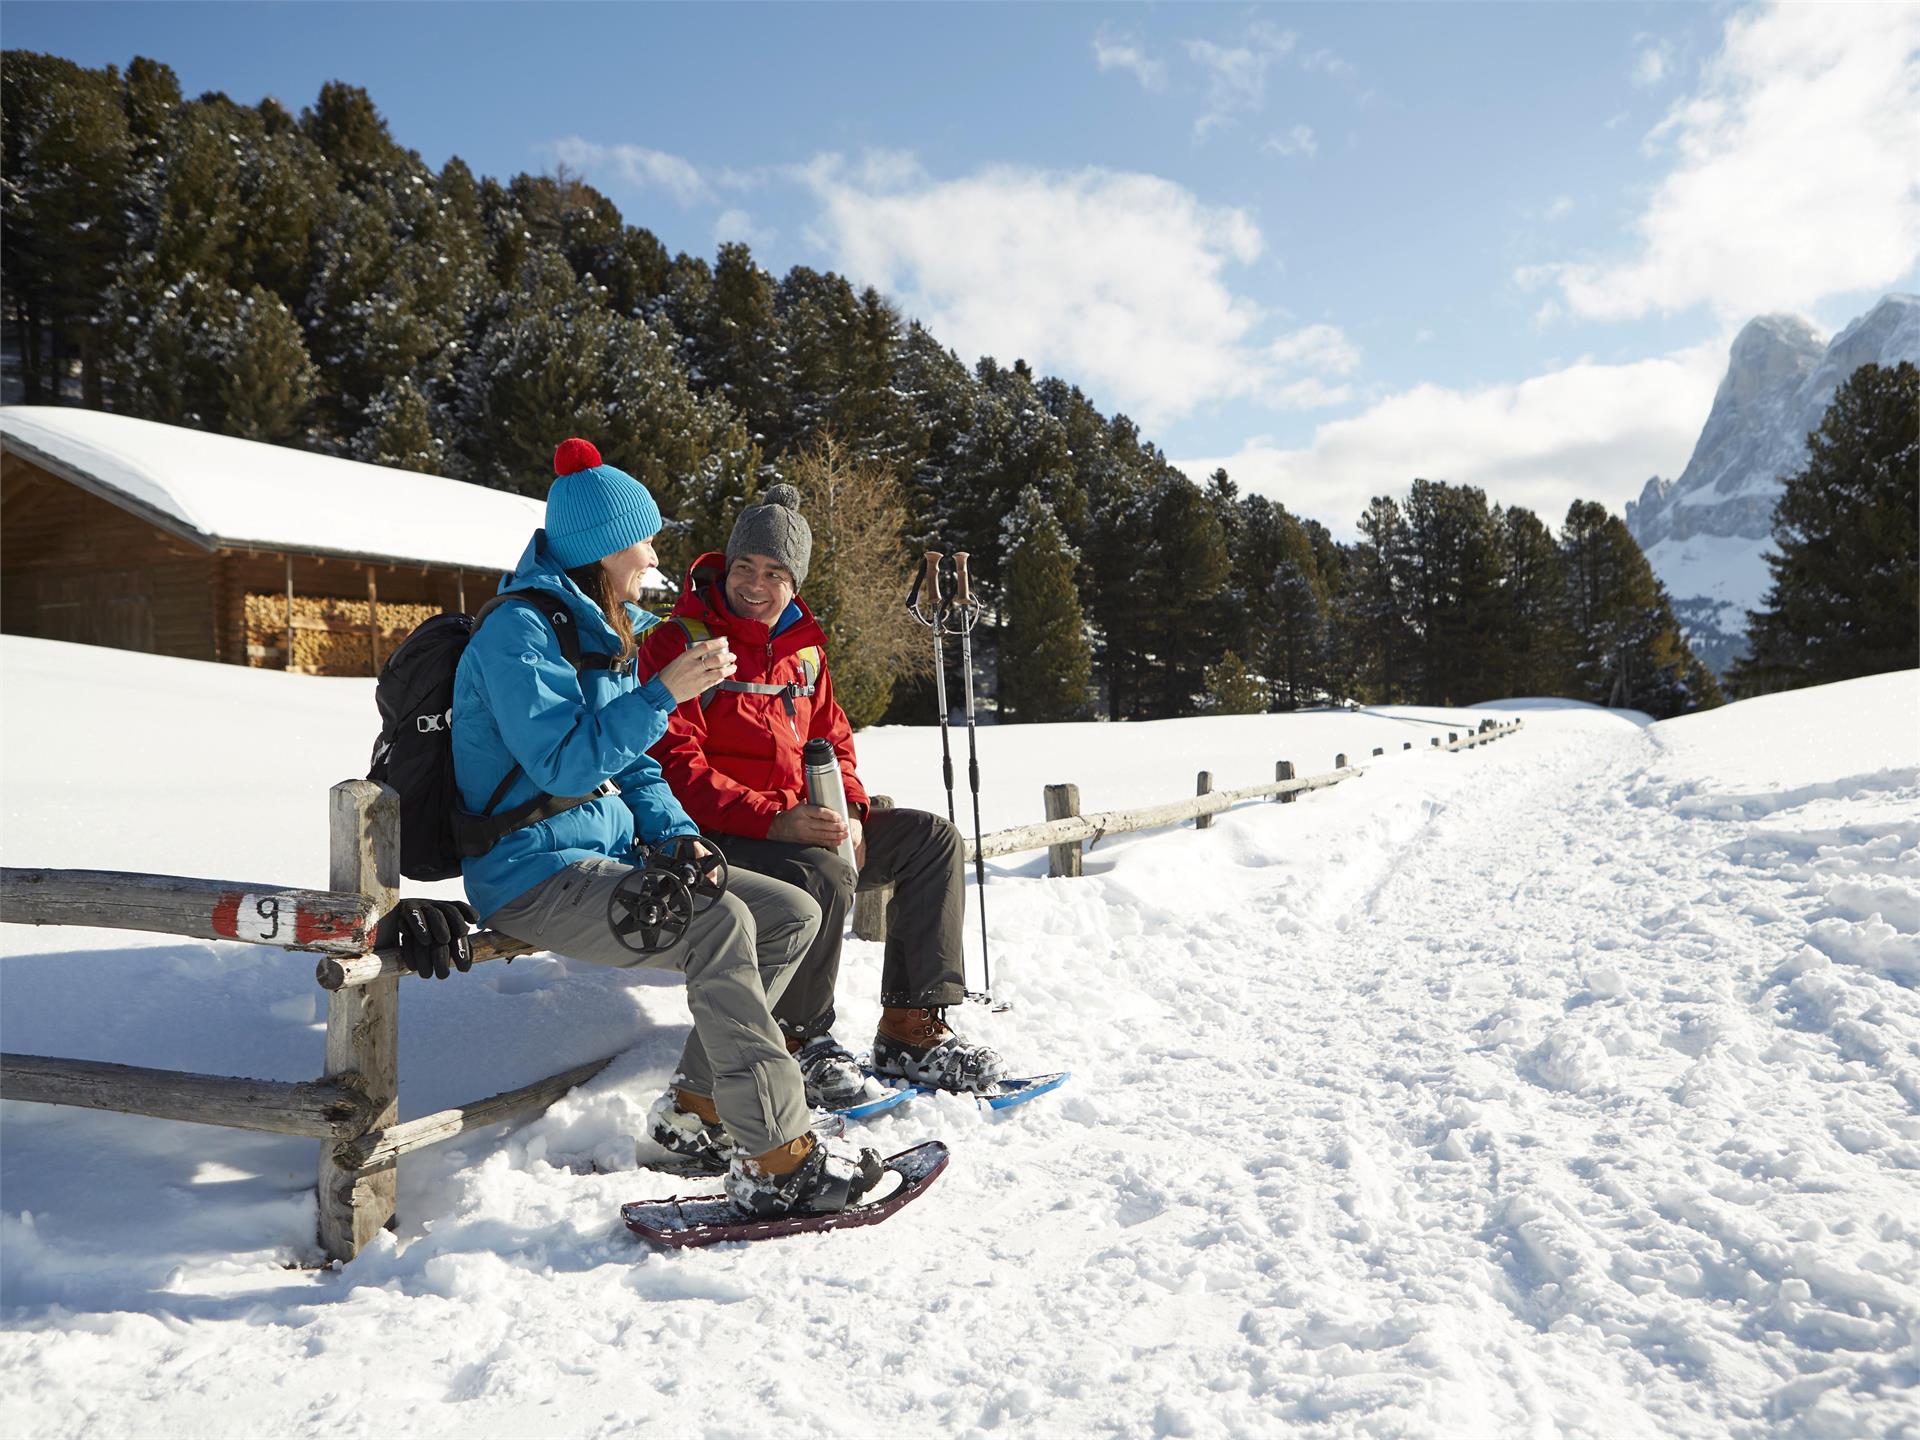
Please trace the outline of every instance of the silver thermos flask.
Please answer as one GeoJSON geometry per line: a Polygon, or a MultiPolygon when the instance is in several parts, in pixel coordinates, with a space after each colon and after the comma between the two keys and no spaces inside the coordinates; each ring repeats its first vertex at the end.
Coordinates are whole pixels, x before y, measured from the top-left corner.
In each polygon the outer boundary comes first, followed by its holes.
{"type": "MultiPolygon", "coordinates": [[[[844,820],[849,817],[842,774],[832,744],[824,738],[815,738],[806,742],[803,753],[804,772],[809,803],[834,810],[844,820]]],[[[838,848],[841,856],[850,866],[857,865],[850,827],[847,837],[838,848]]]]}

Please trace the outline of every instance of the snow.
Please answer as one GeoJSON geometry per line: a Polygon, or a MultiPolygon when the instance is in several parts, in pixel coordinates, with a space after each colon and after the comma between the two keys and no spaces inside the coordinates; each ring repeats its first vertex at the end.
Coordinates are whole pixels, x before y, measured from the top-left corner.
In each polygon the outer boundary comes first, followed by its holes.
{"type": "MultiPolygon", "coordinates": [[[[855,1130],[890,1151],[938,1134],[955,1159],[927,1196],[880,1228],[679,1255],[649,1253],[620,1228],[617,1204],[688,1187],[636,1169],[632,1142],[687,1024],[675,985],[537,956],[438,983],[403,981],[402,1113],[415,1116],[623,1048],[621,1060],[537,1120],[467,1135],[402,1162],[399,1227],[342,1270],[312,1267],[314,1143],[70,1109],[5,1104],[0,1194],[0,1424],[15,1434],[759,1435],[773,1432],[1058,1435],[1870,1435],[1911,1430],[1920,1396],[1920,671],[1767,698],[1672,722],[1541,700],[1452,712],[1331,713],[980,731],[985,826],[1035,820],[1044,782],[1077,781],[1087,811],[1186,794],[1201,767],[1223,788],[1270,778],[1276,758],[1318,773],[1343,750],[1369,773],[1291,804],[1252,803],[1191,827],[1102,840],[1078,880],[1048,880],[1043,853],[989,865],[995,989],[1014,1009],[959,1018],[1021,1068],[1075,1070],[1066,1089],[996,1118],[954,1098],[914,1101],[855,1130]],[[1521,733],[1480,751],[1434,754],[1427,739],[1490,715],[1525,719],[1521,733]]],[[[108,867],[314,884],[325,878],[325,787],[362,769],[373,720],[369,682],[259,672],[0,638],[0,850],[7,864],[108,867]]],[[[318,1073],[322,1015],[308,957],[131,933],[0,926],[5,1049],[293,1079],[318,1073]]],[[[943,808],[935,731],[901,726],[862,734],[863,777],[901,802],[943,808]]],[[[880,946],[851,941],[838,1034],[859,1047],[875,1022],[880,946]]]]}
{"type": "MultiPolygon", "coordinates": [[[[543,501],[468,483],[76,407],[10,406],[0,408],[0,433],[11,443],[28,446],[192,531],[208,545],[265,547],[387,561],[507,571],[514,566],[530,532],[544,523],[543,501]],[[404,537],[405,551],[391,547],[404,537]]],[[[667,591],[676,588],[656,569],[647,576],[647,587],[667,591]]]]}
{"type": "Polygon", "coordinates": [[[1766,556],[1775,553],[1771,540],[1695,533],[1684,539],[1662,539],[1644,551],[1649,564],[1659,577],[1683,575],[1688,597],[1700,596],[1725,608],[1723,625],[1744,634],[1747,612],[1760,609],[1773,580],[1766,556]]]}

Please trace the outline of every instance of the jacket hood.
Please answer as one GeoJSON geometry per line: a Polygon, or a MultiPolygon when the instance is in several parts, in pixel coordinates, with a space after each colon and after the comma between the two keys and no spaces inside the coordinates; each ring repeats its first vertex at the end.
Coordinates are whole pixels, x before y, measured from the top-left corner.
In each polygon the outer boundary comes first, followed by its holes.
{"type": "MultiPolygon", "coordinates": [[[[563,595],[574,618],[583,649],[587,651],[616,652],[619,646],[618,637],[599,605],[588,597],[551,555],[544,528],[533,532],[515,568],[501,580],[498,593],[537,587],[563,595]]],[[[637,635],[642,635],[657,622],[657,617],[628,602],[626,608],[637,635]]]]}

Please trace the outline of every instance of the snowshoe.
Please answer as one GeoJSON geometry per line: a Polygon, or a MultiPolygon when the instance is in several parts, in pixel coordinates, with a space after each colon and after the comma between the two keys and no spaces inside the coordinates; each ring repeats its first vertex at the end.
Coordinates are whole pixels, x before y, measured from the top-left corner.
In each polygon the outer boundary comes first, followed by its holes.
{"type": "Polygon", "coordinates": [[[808,1151],[792,1171],[775,1175],[758,1159],[736,1154],[728,1170],[724,1186],[727,1197],[743,1216],[759,1219],[838,1212],[858,1203],[879,1181],[886,1171],[878,1151],[808,1134],[808,1151]]]}
{"type": "Polygon", "coordinates": [[[635,1234],[656,1245],[671,1248],[687,1248],[878,1224],[918,1197],[946,1167],[949,1157],[946,1145],[929,1140],[887,1158],[881,1184],[845,1210],[820,1214],[793,1213],[765,1220],[744,1216],[726,1195],[706,1195],[627,1203],[620,1208],[623,1220],[635,1234]]]}
{"type": "Polygon", "coordinates": [[[885,1008],[880,1029],[875,1033],[870,1066],[877,1075],[897,1077],[925,1089],[973,1093],[992,1090],[1006,1072],[1005,1061],[990,1047],[965,1041],[946,1025],[942,1009],[899,1009],[885,1008]]]}

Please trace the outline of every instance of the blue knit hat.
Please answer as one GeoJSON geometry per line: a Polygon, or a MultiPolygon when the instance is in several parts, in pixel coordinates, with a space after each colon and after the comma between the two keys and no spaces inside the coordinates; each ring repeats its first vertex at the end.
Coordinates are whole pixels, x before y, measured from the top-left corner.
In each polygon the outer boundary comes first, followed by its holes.
{"type": "Polygon", "coordinates": [[[547,496],[545,530],[549,555],[566,570],[590,564],[659,533],[663,521],[657,504],[644,485],[620,469],[602,463],[598,449],[585,439],[569,438],[554,451],[555,477],[547,496]]]}

